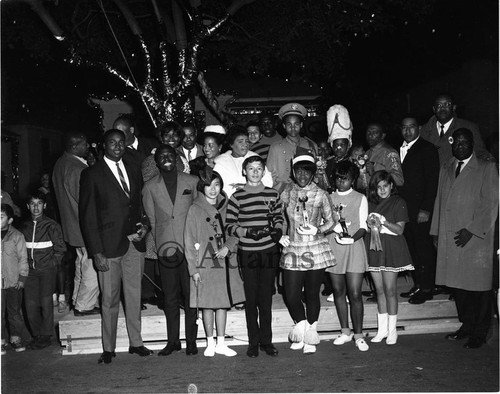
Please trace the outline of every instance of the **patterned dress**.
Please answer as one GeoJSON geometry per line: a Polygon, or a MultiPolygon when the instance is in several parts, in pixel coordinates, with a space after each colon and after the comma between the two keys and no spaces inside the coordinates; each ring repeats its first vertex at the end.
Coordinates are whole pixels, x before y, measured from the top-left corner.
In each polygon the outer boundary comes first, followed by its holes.
{"type": "Polygon", "coordinates": [[[289,270],[303,271],[323,269],[335,265],[335,258],[329,243],[324,233],[334,227],[332,207],[327,193],[312,182],[302,189],[294,183],[287,185],[281,195],[281,199],[284,206],[288,227],[288,234],[290,238],[290,245],[283,248],[280,264],[281,268],[289,270]],[[307,217],[310,224],[318,228],[319,232],[315,235],[299,235],[296,229],[304,223],[304,217],[307,217]]]}

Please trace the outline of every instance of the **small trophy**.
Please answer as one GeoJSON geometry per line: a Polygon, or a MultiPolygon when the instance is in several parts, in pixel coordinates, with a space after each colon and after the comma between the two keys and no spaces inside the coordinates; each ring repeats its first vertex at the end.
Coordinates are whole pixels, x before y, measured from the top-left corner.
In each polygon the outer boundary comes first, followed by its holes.
{"type": "Polygon", "coordinates": [[[215,237],[217,248],[216,252],[220,250],[223,246],[224,243],[223,238],[223,234],[219,233],[217,233],[216,232],[215,237]]]}
{"type": "Polygon", "coordinates": [[[306,203],[308,200],[308,199],[307,195],[303,197],[299,197],[298,200],[302,205],[303,224],[304,227],[308,228],[309,226],[309,219],[306,207],[306,203]]]}
{"type": "Polygon", "coordinates": [[[342,232],[338,235],[340,235],[340,238],[349,238],[350,236],[348,232],[346,221],[344,217],[343,216],[343,208],[346,206],[343,204],[337,204],[333,206],[335,212],[337,213],[339,217],[339,221],[338,221],[342,229],[342,232]]]}

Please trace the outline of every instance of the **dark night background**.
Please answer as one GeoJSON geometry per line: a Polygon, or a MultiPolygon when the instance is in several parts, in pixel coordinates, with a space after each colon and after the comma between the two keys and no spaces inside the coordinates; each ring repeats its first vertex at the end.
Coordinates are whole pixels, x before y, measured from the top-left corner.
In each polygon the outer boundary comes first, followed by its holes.
{"type": "MultiPolygon", "coordinates": [[[[229,92],[245,98],[245,86],[274,86],[270,83],[293,84],[296,95],[305,95],[300,89],[321,93],[320,110],[325,111],[330,105],[341,103],[349,109],[355,128],[354,137],[362,140],[366,123],[371,120],[381,120],[389,126],[391,142],[398,143],[397,123],[405,112],[404,95],[425,85],[425,94],[411,107],[423,123],[430,117],[434,96],[446,87],[455,96],[458,107],[458,115],[478,123],[485,139],[492,134],[498,134],[498,1],[440,0],[405,1],[401,0],[351,0],[321,1],[283,0],[269,1],[257,0],[238,11],[228,29],[206,43],[200,61],[200,69],[205,70],[210,87],[217,93],[229,92]],[[439,81],[454,73],[464,80],[452,85],[439,81]],[[228,86],[227,80],[241,81],[238,87],[228,86]],[[475,83],[476,77],[483,84],[475,83]]],[[[63,61],[67,53],[64,45],[56,41],[34,12],[21,0],[2,1],[2,74],[1,87],[2,125],[27,124],[62,131],[74,128],[85,132],[95,140],[101,133],[99,112],[88,104],[89,96],[123,96],[127,93],[119,81],[93,69],[78,68],[63,61]]],[[[71,28],[69,21],[75,7],[73,1],[44,2],[68,32],[71,28]]],[[[112,59],[119,59],[115,46],[90,35],[82,49],[112,59]]],[[[152,134],[152,128],[137,97],[129,95],[128,100],[134,106],[143,131],[152,134]]],[[[230,0],[208,0],[201,3],[207,13],[220,17],[230,0]]],[[[135,52],[124,32],[121,38],[129,54],[135,52]]],[[[151,7],[148,1],[137,0],[128,2],[135,7],[151,7]]],[[[142,74],[138,60],[131,63],[138,76],[142,74]]],[[[146,24],[145,36],[153,37],[154,29],[146,24]]],[[[102,24],[99,38],[110,34],[106,26],[102,24]]],[[[95,8],[97,2],[74,2],[95,8]]],[[[103,2],[112,11],[112,2],[103,2]]],[[[113,23],[119,27],[119,16],[113,23]]],[[[157,43],[152,37],[150,42],[153,46],[157,43]]]]}

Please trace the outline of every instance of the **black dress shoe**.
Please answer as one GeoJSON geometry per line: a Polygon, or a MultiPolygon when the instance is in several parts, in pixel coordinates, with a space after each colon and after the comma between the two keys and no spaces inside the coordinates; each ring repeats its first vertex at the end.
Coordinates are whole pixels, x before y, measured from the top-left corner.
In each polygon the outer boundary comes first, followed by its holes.
{"type": "Polygon", "coordinates": [[[198,350],[196,342],[192,342],[194,343],[187,343],[186,348],[186,355],[194,355],[198,354],[198,350]]]}
{"type": "Polygon", "coordinates": [[[99,314],[101,313],[101,309],[97,307],[92,308],[94,309],[82,311],[75,309],[74,310],[74,316],[85,316],[99,314]]]}
{"type": "Polygon", "coordinates": [[[259,346],[257,345],[250,345],[248,348],[247,352],[247,356],[253,358],[258,357],[259,353],[259,346]]]}
{"type": "Polygon", "coordinates": [[[153,296],[143,300],[142,301],[143,304],[158,305],[158,298],[154,296],[153,296]]]}
{"type": "Polygon", "coordinates": [[[464,339],[469,337],[470,335],[459,329],[455,332],[451,334],[447,334],[445,337],[446,339],[455,341],[458,340],[464,339]]]}
{"type": "Polygon", "coordinates": [[[328,296],[334,292],[332,291],[331,291],[324,289],[326,290],[322,290],[321,295],[324,296],[328,296]]]}
{"type": "Polygon", "coordinates": [[[408,302],[411,304],[420,304],[424,303],[428,300],[432,300],[433,298],[432,292],[427,292],[419,291],[413,296],[409,298],[408,302]]]}
{"type": "Polygon", "coordinates": [[[107,364],[111,363],[113,357],[116,357],[116,355],[114,351],[112,352],[104,351],[101,355],[98,360],[98,364],[104,363],[107,364]]]}
{"type": "Polygon", "coordinates": [[[368,291],[362,291],[362,296],[371,297],[375,296],[376,295],[375,291],[371,291],[372,290],[368,291]]]}
{"type": "Polygon", "coordinates": [[[419,292],[420,292],[420,288],[416,286],[414,286],[407,292],[402,292],[400,295],[401,297],[406,298],[410,298],[414,296],[419,292]]]}
{"type": "Polygon", "coordinates": [[[131,354],[137,354],[142,357],[149,356],[153,354],[154,352],[144,346],[140,346],[136,347],[130,346],[128,352],[131,354]]]}
{"type": "Polygon", "coordinates": [[[260,348],[260,350],[264,351],[267,355],[272,356],[277,356],[279,352],[278,351],[273,344],[269,344],[263,345],[261,343],[260,348]]]}
{"type": "Polygon", "coordinates": [[[171,354],[175,351],[179,351],[181,350],[181,346],[180,342],[174,344],[169,342],[166,347],[161,350],[158,354],[158,356],[167,356],[171,354]]]}
{"type": "Polygon", "coordinates": [[[464,344],[464,348],[468,349],[472,349],[479,348],[486,342],[484,340],[477,338],[472,337],[468,339],[468,341],[464,344]]]}

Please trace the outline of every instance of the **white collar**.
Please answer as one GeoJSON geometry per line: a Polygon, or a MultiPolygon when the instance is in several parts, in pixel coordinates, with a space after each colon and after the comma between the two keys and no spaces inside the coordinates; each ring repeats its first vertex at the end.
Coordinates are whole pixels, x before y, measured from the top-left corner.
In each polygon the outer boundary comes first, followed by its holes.
{"type": "Polygon", "coordinates": [[[335,192],[340,196],[344,196],[349,194],[353,191],[352,186],[350,189],[344,192],[338,191],[335,192]]]}
{"type": "Polygon", "coordinates": [[[134,142],[130,145],[127,147],[131,147],[135,149],[136,151],[138,148],[138,140],[134,135],[134,142]]]}
{"type": "Polygon", "coordinates": [[[405,142],[403,142],[402,148],[407,149],[411,148],[411,147],[420,137],[419,135],[418,137],[409,143],[408,144],[405,140],[405,142]]]}
{"type": "MultiPolygon", "coordinates": [[[[447,123],[443,124],[444,128],[444,132],[446,133],[452,122],[454,118],[452,117],[447,123]]],[[[442,124],[438,121],[436,121],[436,123],[438,131],[441,131],[441,126],[442,124]]]]}
{"type": "Polygon", "coordinates": [[[458,165],[459,161],[462,161],[463,163],[462,168],[461,166],[461,171],[462,171],[471,159],[472,157],[472,153],[471,156],[466,159],[462,160],[460,160],[456,159],[456,162],[455,169],[458,165]]]}
{"type": "Polygon", "coordinates": [[[107,165],[111,168],[116,168],[116,164],[119,164],[123,169],[124,165],[122,159],[121,159],[118,161],[117,162],[112,160],[108,158],[104,155],[103,157],[107,165]]]}

